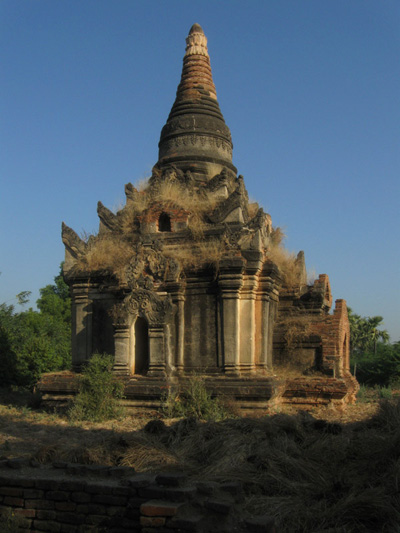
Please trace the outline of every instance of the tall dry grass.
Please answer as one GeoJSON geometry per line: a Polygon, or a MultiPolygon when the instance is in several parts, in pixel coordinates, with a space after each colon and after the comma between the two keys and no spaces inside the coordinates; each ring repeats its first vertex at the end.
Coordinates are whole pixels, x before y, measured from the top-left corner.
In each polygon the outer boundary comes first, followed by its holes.
{"type": "MultiPolygon", "coordinates": [[[[211,193],[189,189],[176,181],[158,182],[155,186],[144,183],[141,189],[136,189],[131,193],[126,206],[117,213],[119,219],[120,233],[107,233],[96,236],[85,235],[87,244],[86,252],[76,262],[75,267],[76,271],[95,272],[109,272],[123,281],[125,269],[133,255],[133,244],[137,238],[137,231],[139,227],[138,217],[153,205],[159,202],[186,210],[190,213],[188,225],[189,232],[187,238],[192,245],[189,250],[185,250],[181,247],[174,251],[173,257],[181,262],[182,268],[190,267],[195,269],[205,263],[217,263],[223,253],[222,246],[215,241],[208,242],[204,238],[204,232],[206,228],[206,215],[214,210],[218,201],[211,193]]],[[[170,251],[165,255],[171,255],[170,251]]]]}
{"type": "Polygon", "coordinates": [[[108,272],[114,275],[120,279],[123,279],[125,269],[133,255],[132,245],[125,239],[121,235],[109,235],[99,236],[88,243],[87,249],[85,254],[78,258],[75,265],[75,269],[79,271],[90,272],[108,272]]]}
{"type": "Polygon", "coordinates": [[[225,251],[225,246],[223,242],[216,240],[210,240],[208,241],[199,242],[193,241],[190,247],[185,247],[167,248],[163,251],[165,256],[177,260],[183,269],[197,269],[206,266],[215,266],[216,270],[225,251]]]}
{"type": "Polygon", "coordinates": [[[185,470],[191,482],[200,481],[239,482],[243,486],[242,515],[254,516],[266,514],[275,518],[277,530],[283,533],[337,531],[352,533],[375,531],[384,532],[396,532],[400,521],[400,404],[398,400],[382,403],[377,415],[366,421],[346,426],[318,420],[305,413],[294,415],[278,414],[257,419],[246,418],[204,423],[191,419],[182,419],[168,426],[160,420],[152,421],[142,430],[124,434],[122,438],[116,434],[90,442],[66,443],[50,454],[49,460],[55,460],[56,454],[66,460],[132,466],[138,471],[185,470]]]}
{"type": "Polygon", "coordinates": [[[323,421],[305,413],[295,415],[279,414],[256,419],[246,418],[231,419],[220,422],[199,422],[191,418],[164,422],[156,417],[144,427],[139,426],[139,417],[129,417],[122,421],[99,424],[80,423],[72,425],[63,417],[31,410],[7,394],[0,405],[1,422],[0,443],[2,454],[7,457],[34,456],[43,464],[59,460],[90,464],[135,466],[137,472],[171,470],[185,471],[188,475],[188,484],[197,481],[237,481],[243,485],[242,500],[234,505],[242,515],[259,516],[266,514],[275,518],[277,531],[284,533],[306,533],[338,532],[353,533],[377,531],[391,533],[399,530],[400,516],[400,399],[381,402],[377,414],[361,422],[344,425],[323,421]]]}
{"type": "Polygon", "coordinates": [[[311,325],[314,317],[309,315],[287,316],[282,318],[278,321],[277,326],[284,328],[284,332],[283,337],[285,343],[285,347],[288,351],[292,350],[295,345],[300,342],[305,341],[312,331],[311,325]]]}
{"type": "Polygon", "coordinates": [[[268,251],[268,258],[276,264],[281,271],[283,283],[286,288],[291,289],[299,286],[300,282],[301,271],[300,266],[296,260],[297,258],[295,254],[289,251],[281,244],[277,245],[273,244],[268,251]]]}

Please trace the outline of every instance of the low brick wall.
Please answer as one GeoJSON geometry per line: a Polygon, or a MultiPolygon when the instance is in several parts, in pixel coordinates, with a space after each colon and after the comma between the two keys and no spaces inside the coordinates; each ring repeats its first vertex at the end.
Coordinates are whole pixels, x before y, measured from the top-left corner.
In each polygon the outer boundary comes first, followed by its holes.
{"type": "Polygon", "coordinates": [[[60,463],[44,466],[25,460],[16,459],[0,461],[0,513],[8,513],[22,531],[69,533],[104,532],[121,532],[166,533],[191,531],[204,532],[235,532],[272,533],[276,530],[270,517],[245,518],[240,515],[240,502],[242,498],[242,486],[237,483],[192,482],[182,473],[136,474],[133,468],[119,467],[110,468],[90,465],[60,463]]]}

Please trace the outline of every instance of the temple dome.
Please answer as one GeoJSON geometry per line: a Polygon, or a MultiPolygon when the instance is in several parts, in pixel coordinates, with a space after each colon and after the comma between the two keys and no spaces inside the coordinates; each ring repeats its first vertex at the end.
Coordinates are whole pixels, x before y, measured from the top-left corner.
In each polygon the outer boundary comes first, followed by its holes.
{"type": "Polygon", "coordinates": [[[186,41],[186,50],[183,60],[183,65],[181,79],[177,89],[176,98],[166,123],[162,130],[159,145],[159,156],[158,167],[165,167],[174,165],[184,171],[190,170],[195,177],[202,179],[209,179],[226,168],[236,173],[236,169],[232,163],[232,144],[230,131],[225,122],[218,103],[215,86],[213,81],[207,45],[207,40],[200,25],[195,23],[191,28],[186,41]]]}

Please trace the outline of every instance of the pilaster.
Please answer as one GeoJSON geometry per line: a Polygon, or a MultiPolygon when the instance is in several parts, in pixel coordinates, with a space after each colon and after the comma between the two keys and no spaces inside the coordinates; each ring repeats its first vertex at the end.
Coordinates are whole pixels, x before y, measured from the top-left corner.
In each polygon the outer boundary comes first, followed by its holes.
{"type": "Polygon", "coordinates": [[[71,291],[72,299],[72,364],[74,369],[79,371],[83,365],[87,362],[92,354],[92,302],[89,297],[90,283],[74,284],[71,291]]]}
{"type": "Polygon", "coordinates": [[[240,351],[239,368],[241,373],[253,373],[255,369],[256,335],[256,327],[255,316],[256,308],[255,304],[256,300],[256,292],[258,284],[258,273],[262,263],[258,258],[261,254],[254,252],[253,255],[257,254],[253,260],[248,259],[247,261],[245,273],[243,277],[243,285],[240,294],[240,351]]]}
{"type": "Polygon", "coordinates": [[[114,332],[115,358],[113,372],[118,375],[128,375],[131,373],[132,361],[130,361],[131,355],[131,328],[126,324],[116,324],[114,332]]]}
{"type": "Polygon", "coordinates": [[[149,370],[147,375],[151,377],[163,377],[166,373],[165,369],[166,369],[165,353],[164,344],[165,339],[164,330],[163,326],[149,326],[149,351],[150,355],[149,370]]]}
{"type": "Polygon", "coordinates": [[[172,298],[172,302],[176,305],[177,309],[175,321],[175,351],[175,357],[173,363],[178,373],[180,374],[184,372],[184,344],[185,322],[184,316],[185,294],[185,286],[181,283],[177,283],[173,284],[169,284],[168,288],[172,298]]]}
{"type": "Polygon", "coordinates": [[[222,341],[223,365],[224,370],[227,375],[239,375],[240,369],[240,291],[243,285],[243,278],[244,260],[240,257],[236,257],[230,260],[221,261],[218,283],[220,289],[222,318],[221,323],[222,333],[221,337],[222,341]]]}

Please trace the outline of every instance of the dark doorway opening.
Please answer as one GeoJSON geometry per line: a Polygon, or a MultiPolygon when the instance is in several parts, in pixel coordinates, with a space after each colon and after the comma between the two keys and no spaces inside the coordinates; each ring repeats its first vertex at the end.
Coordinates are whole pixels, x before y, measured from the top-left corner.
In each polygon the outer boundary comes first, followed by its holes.
{"type": "Polygon", "coordinates": [[[314,368],[319,371],[322,371],[323,363],[323,357],[322,346],[319,346],[315,351],[315,355],[314,368]]]}
{"type": "Polygon", "coordinates": [[[171,221],[170,216],[166,213],[162,212],[160,215],[158,223],[158,230],[161,232],[171,232],[171,221]]]}
{"type": "Polygon", "coordinates": [[[134,373],[136,374],[145,375],[149,368],[149,349],[148,326],[147,322],[143,317],[138,317],[135,323],[135,350],[134,373]]]}

